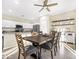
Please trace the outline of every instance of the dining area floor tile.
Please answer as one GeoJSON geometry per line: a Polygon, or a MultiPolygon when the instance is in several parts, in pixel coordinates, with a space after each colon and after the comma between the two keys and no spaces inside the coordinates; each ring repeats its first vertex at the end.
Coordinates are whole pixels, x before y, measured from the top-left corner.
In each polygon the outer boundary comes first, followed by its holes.
{"type": "MultiPolygon", "coordinates": [[[[60,49],[58,49],[57,54],[56,56],[53,56],[53,59],[76,59],[76,56],[73,54],[68,50],[64,47],[63,48],[63,43],[60,47],[60,49]]],[[[51,59],[51,56],[50,53],[51,55],[50,51],[42,49],[41,55],[41,59],[51,59]]],[[[19,59],[17,58],[18,56],[18,52],[15,53],[6,58],[7,59],[19,59]]],[[[30,57],[32,56],[27,56],[27,58],[25,59],[34,59],[36,58],[30,57]]],[[[23,59],[22,55],[21,58],[22,59],[23,59]]]]}

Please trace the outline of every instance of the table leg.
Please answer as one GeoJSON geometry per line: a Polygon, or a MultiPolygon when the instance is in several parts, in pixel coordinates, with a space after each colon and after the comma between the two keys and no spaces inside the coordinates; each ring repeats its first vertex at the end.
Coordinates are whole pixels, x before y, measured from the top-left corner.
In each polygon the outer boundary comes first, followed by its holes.
{"type": "Polygon", "coordinates": [[[38,48],[38,59],[41,59],[41,49],[39,45],[38,48]]]}

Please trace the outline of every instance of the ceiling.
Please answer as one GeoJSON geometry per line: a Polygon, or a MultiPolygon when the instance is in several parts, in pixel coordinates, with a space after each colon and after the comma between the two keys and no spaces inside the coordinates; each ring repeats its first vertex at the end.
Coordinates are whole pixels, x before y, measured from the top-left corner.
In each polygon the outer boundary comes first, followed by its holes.
{"type": "Polygon", "coordinates": [[[35,21],[37,20],[38,22],[37,18],[38,20],[38,17],[46,15],[54,15],[65,12],[72,10],[75,10],[76,6],[75,8],[76,2],[75,0],[48,0],[48,3],[59,3],[57,4],[59,5],[48,8],[52,11],[50,12],[48,12],[45,8],[42,12],[38,12],[41,8],[42,7],[34,6],[34,4],[43,4],[41,3],[45,0],[2,0],[2,7],[3,11],[1,12],[5,15],[9,15],[12,16],[21,17],[25,19],[34,20],[32,21],[36,20],[35,21]]]}

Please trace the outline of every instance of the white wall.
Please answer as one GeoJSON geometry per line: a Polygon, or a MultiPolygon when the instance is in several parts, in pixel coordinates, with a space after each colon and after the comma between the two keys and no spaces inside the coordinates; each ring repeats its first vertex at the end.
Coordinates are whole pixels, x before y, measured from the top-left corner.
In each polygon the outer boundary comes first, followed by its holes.
{"type": "Polygon", "coordinates": [[[49,33],[49,16],[43,16],[41,17],[40,18],[40,30],[44,32],[42,33],[49,33]]]}

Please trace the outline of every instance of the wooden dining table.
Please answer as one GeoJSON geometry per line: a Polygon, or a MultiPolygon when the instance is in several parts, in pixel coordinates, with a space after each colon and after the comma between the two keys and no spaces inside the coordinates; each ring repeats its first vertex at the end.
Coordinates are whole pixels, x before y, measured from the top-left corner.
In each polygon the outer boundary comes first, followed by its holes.
{"type": "Polygon", "coordinates": [[[52,40],[52,37],[51,36],[39,35],[37,36],[35,36],[23,37],[24,40],[29,41],[36,45],[37,45],[38,51],[38,55],[39,59],[41,59],[41,47],[40,46],[45,43],[52,40]]]}

